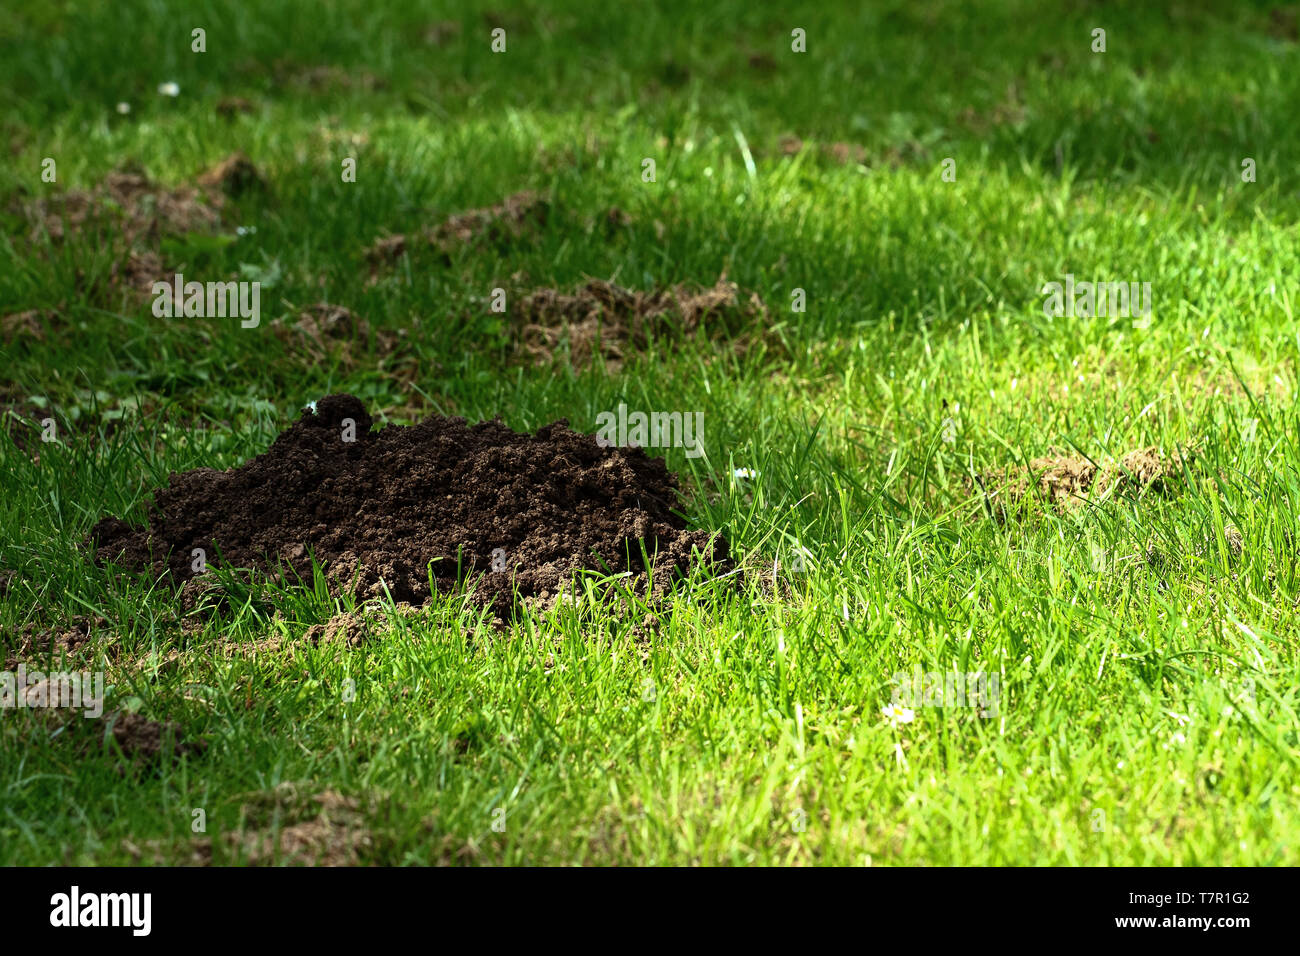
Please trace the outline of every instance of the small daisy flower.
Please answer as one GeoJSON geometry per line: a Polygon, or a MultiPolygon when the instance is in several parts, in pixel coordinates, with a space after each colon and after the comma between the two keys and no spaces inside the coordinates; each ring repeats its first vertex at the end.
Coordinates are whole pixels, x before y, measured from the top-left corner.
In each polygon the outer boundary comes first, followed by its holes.
{"type": "Polygon", "coordinates": [[[915,715],[913,710],[896,703],[891,702],[880,709],[882,714],[894,727],[900,724],[907,724],[913,722],[915,715]]]}
{"type": "Polygon", "coordinates": [[[126,115],[130,113],[131,107],[129,103],[123,101],[116,104],[116,112],[121,115],[126,115]]]}
{"type": "Polygon", "coordinates": [[[738,468],[733,470],[733,478],[738,480],[747,479],[752,479],[758,477],[759,472],[755,470],[747,468],[738,468]]]}
{"type": "Polygon", "coordinates": [[[178,84],[174,82],[166,82],[159,85],[157,89],[159,94],[173,98],[179,96],[180,88],[178,84]]]}

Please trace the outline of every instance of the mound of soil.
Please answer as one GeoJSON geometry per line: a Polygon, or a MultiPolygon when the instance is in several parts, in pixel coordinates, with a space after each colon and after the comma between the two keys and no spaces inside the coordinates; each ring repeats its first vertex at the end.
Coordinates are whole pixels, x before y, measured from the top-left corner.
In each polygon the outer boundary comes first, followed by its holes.
{"type": "Polygon", "coordinates": [[[179,587],[194,577],[192,551],[202,548],[208,561],[311,582],[313,553],[335,586],[365,599],[390,593],[395,600],[418,604],[431,597],[430,576],[440,592],[472,584],[472,599],[505,616],[516,597],[555,598],[576,570],[631,571],[638,591],[660,593],[699,560],[720,571],[731,566],[725,538],[691,530],[674,512],[678,485],[663,463],[638,449],[601,448],[593,436],[574,433],[562,419],[530,435],[516,433],[497,421],[470,426],[461,418],[433,417],[413,427],[391,426],[371,432],[371,418],[358,398],[332,394],[307,411],[260,456],[232,470],[199,469],[170,476],[167,487],[156,490],[145,527],[136,529],[111,516],[100,521],[90,533],[97,560],[165,575],[179,587]]]}

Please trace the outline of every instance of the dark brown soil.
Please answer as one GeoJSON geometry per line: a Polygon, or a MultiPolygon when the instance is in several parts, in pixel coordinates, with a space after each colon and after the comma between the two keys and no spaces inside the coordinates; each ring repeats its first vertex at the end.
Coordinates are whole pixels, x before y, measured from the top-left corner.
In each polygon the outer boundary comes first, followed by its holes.
{"type": "Polygon", "coordinates": [[[463,419],[435,417],[411,427],[390,426],[371,433],[371,418],[359,400],[346,394],[326,397],[277,438],[268,452],[231,471],[200,469],[170,476],[167,487],[156,490],[145,528],[134,528],[111,516],[100,521],[90,533],[97,560],[169,576],[178,587],[193,577],[191,551],[204,548],[208,561],[311,581],[313,552],[335,586],[367,599],[390,593],[395,600],[418,604],[431,597],[430,576],[444,593],[473,583],[472,599],[504,616],[519,597],[554,598],[578,569],[631,571],[634,589],[661,594],[699,559],[718,571],[731,567],[725,538],[687,529],[677,514],[677,482],[662,462],[638,449],[600,448],[594,436],[575,433],[561,420],[531,435],[515,433],[497,421],[469,426],[463,419]],[[346,419],[355,421],[355,442],[343,440],[346,419]],[[502,565],[506,570],[492,570],[495,549],[502,565]],[[651,556],[648,570],[641,549],[651,556]]]}

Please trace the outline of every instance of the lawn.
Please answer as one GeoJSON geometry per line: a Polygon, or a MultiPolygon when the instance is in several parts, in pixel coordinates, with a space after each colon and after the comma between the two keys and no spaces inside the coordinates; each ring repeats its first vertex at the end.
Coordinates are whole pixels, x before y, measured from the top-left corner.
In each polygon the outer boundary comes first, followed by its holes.
{"type": "Polygon", "coordinates": [[[1296,298],[1300,69],[1295,6],[1266,3],[895,2],[654,4],[264,0],[53,2],[0,9],[0,223],[0,652],[13,669],[103,672],[103,716],[0,710],[0,864],[329,863],[395,864],[1294,865],[1300,862],[1300,667],[1296,527],[1300,496],[1296,298]],[[448,414],[531,432],[561,417],[588,434],[617,407],[703,413],[703,455],[662,447],[690,526],[725,535],[739,570],[722,578],[697,568],[660,604],[586,576],[568,600],[520,609],[502,626],[454,592],[414,611],[381,601],[356,645],[307,637],[354,605],[319,579],[290,587],[216,567],[233,597],[219,609],[183,607],[170,583],[90,561],[84,538],[105,514],[137,522],[172,471],[234,467],[265,451],[308,402],[346,391],[386,425],[448,414]],[[540,292],[578,293],[594,279],[639,292],[733,284],[736,302],[616,343],[531,325],[522,305],[540,292]],[[148,280],[177,273],[196,280],[260,282],[261,318],[157,316],[148,280]],[[1045,285],[1073,281],[1150,284],[1148,315],[1048,314],[1045,285]],[[78,204],[124,172],[162,192],[84,220],[78,204]],[[237,151],[252,171],[176,214],[167,207],[237,151]],[[511,219],[500,203],[528,192],[546,214],[511,219]],[[123,745],[125,725],[159,731],[158,747],[123,745]],[[302,315],[345,315],[312,335],[302,315]]]}

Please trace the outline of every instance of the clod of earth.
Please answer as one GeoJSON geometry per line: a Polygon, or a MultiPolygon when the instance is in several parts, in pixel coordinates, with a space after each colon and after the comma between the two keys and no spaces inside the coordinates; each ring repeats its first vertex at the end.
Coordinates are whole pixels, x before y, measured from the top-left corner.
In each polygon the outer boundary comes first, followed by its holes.
{"type": "Polygon", "coordinates": [[[446,593],[469,585],[470,600],[504,617],[519,598],[554,599],[578,571],[630,572],[632,589],[660,596],[698,563],[718,573],[731,569],[726,539],[688,526],[676,513],[678,484],[663,462],[639,449],[601,448],[594,437],[573,432],[563,420],[542,428],[534,435],[516,433],[497,421],[470,426],[460,418],[433,417],[415,426],[390,426],[371,432],[371,417],[355,396],[328,395],[279,436],[268,451],[240,467],[224,471],[207,468],[171,475],[167,486],[155,491],[145,527],[133,527],[113,516],[100,520],[89,536],[97,560],[170,577],[177,586],[196,578],[193,553],[201,548],[207,560],[266,573],[274,579],[311,582],[313,555],[335,587],[367,600],[390,594],[394,600],[418,605],[432,596],[431,585],[446,593]]]}

